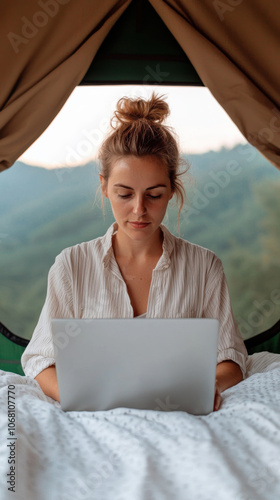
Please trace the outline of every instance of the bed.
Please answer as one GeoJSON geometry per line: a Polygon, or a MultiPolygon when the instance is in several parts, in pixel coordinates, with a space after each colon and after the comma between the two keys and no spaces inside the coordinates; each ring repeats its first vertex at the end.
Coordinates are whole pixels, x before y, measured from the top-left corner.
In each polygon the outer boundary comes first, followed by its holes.
{"type": "Polygon", "coordinates": [[[280,496],[280,354],[261,352],[248,356],[248,377],[241,383],[225,391],[221,409],[206,416],[195,416],[179,411],[152,411],[122,408],[101,412],[63,412],[59,403],[44,395],[37,381],[19,374],[0,370],[0,411],[1,441],[0,470],[1,476],[0,499],[33,500],[159,500],[167,499],[184,500],[278,500],[280,496]],[[7,490],[11,483],[10,478],[15,480],[15,492],[7,490]],[[8,400],[10,408],[10,427],[8,421],[8,400]],[[12,422],[13,411],[17,421],[12,422]],[[8,435],[11,428],[15,435],[8,435]],[[15,459],[15,466],[8,463],[15,459]]]}

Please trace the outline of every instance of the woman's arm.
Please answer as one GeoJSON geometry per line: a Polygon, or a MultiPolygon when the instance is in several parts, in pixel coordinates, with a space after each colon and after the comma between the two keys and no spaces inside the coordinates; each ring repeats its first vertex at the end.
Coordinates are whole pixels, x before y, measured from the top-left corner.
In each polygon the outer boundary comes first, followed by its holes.
{"type": "Polygon", "coordinates": [[[53,366],[48,367],[38,374],[35,378],[39,384],[43,392],[48,396],[58,401],[60,400],[58,386],[57,377],[55,365],[51,365],[53,366]]]}
{"type": "Polygon", "coordinates": [[[225,390],[237,384],[243,380],[242,372],[238,364],[230,360],[226,360],[221,362],[217,365],[216,372],[216,384],[214,406],[214,411],[216,411],[220,408],[222,400],[221,393],[225,390]]]}
{"type": "MultiPolygon", "coordinates": [[[[216,388],[214,406],[214,411],[216,411],[220,408],[222,399],[221,394],[224,390],[237,384],[243,380],[241,369],[236,363],[230,360],[226,360],[217,365],[216,374],[216,388]]],[[[58,401],[60,400],[58,386],[55,364],[41,371],[35,378],[43,391],[48,396],[58,401]]]]}
{"type": "Polygon", "coordinates": [[[24,351],[21,358],[22,367],[25,375],[35,379],[37,381],[45,395],[59,402],[60,400],[55,363],[55,352],[52,334],[52,329],[51,320],[54,318],[71,318],[75,317],[75,313],[73,301],[72,284],[71,252],[72,246],[61,252],[56,258],[54,263],[49,272],[48,277],[48,283],[46,299],[40,315],[39,320],[28,345],[24,351]]]}

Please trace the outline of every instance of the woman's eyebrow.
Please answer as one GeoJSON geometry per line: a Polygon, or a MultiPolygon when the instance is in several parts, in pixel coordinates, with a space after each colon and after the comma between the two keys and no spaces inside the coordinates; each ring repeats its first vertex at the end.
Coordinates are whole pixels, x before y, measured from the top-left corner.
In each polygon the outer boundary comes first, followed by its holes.
{"type": "MultiPolygon", "coordinates": [[[[150,190],[160,187],[168,187],[164,184],[157,184],[157,185],[146,188],[146,190],[150,190]]],[[[133,188],[119,183],[115,184],[114,183],[114,187],[120,187],[133,190],[133,188]]]]}

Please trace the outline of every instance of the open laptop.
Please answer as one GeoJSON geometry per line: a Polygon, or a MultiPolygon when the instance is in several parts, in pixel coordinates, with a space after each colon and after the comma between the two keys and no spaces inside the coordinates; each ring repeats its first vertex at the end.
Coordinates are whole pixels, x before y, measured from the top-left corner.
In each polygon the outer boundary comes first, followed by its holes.
{"type": "Polygon", "coordinates": [[[196,319],[182,318],[170,319],[127,319],[52,319],[53,340],[55,349],[56,366],[61,407],[65,411],[102,411],[120,407],[168,411],[182,411],[197,415],[207,414],[213,411],[219,322],[215,319],[196,319]]]}

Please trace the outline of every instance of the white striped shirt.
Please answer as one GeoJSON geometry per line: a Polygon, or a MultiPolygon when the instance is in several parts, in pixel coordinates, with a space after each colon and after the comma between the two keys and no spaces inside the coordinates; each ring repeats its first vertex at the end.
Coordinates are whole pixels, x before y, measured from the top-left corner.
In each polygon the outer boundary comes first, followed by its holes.
{"type": "MultiPolygon", "coordinates": [[[[51,318],[132,318],[134,314],[127,288],[114,256],[112,244],[112,235],[118,230],[116,221],[110,227],[104,236],[65,249],[57,256],[48,276],[47,296],[37,325],[30,341],[22,356],[21,361],[25,375],[35,378],[41,371],[55,363],[54,350],[51,331],[51,318]]],[[[230,360],[235,361],[240,367],[244,377],[246,373],[247,351],[233,316],[228,288],[221,260],[211,251],[172,235],[162,223],[163,238],[163,252],[153,271],[148,300],[146,316],[150,318],[215,318],[219,320],[218,356],[217,361],[230,360]]]]}

